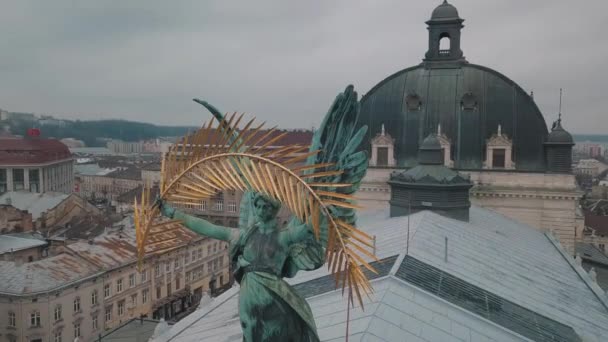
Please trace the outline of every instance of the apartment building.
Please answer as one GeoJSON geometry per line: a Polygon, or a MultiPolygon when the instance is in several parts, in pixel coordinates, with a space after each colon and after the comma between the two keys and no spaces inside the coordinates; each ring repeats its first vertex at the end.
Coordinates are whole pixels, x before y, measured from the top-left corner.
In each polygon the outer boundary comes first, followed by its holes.
{"type": "Polygon", "coordinates": [[[0,260],[0,336],[11,342],[61,342],[78,340],[88,341],[132,318],[141,317],[152,317],[173,320],[181,318],[196,306],[205,292],[213,293],[229,285],[228,249],[226,243],[196,235],[177,223],[170,226],[166,241],[147,250],[147,256],[141,269],[137,267],[135,233],[131,221],[126,219],[120,228],[115,228],[89,241],[80,241],[62,247],[61,253],[31,262],[20,260],[0,260]]]}

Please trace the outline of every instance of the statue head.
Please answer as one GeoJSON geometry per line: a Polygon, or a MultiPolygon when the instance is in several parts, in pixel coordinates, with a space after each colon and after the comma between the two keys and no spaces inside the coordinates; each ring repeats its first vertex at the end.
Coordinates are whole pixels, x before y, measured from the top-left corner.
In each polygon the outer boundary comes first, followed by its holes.
{"type": "Polygon", "coordinates": [[[275,218],[282,205],[277,201],[262,194],[257,193],[254,195],[253,202],[254,212],[256,217],[265,221],[275,218]]]}

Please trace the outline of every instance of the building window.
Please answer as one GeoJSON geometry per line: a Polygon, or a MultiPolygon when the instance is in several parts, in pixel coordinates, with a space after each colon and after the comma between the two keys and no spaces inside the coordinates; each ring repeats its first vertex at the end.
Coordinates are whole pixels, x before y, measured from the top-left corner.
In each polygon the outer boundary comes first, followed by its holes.
{"type": "Polygon", "coordinates": [[[189,264],[190,260],[190,252],[187,251],[184,256],[184,265],[185,265],[189,264]]]}
{"type": "Polygon", "coordinates": [[[39,311],[35,311],[30,314],[30,326],[35,327],[39,327],[41,326],[41,322],[40,313],[39,311]]]}
{"type": "Polygon", "coordinates": [[[161,274],[161,268],[160,264],[156,264],[155,267],[155,277],[159,277],[161,274]]]}
{"type": "Polygon", "coordinates": [[[15,191],[20,190],[24,190],[24,169],[14,169],[12,170],[13,176],[13,190],[15,191]]]}
{"type": "Polygon", "coordinates": [[[380,166],[387,166],[388,164],[388,147],[377,147],[377,165],[380,166]]]}
{"type": "Polygon", "coordinates": [[[166,286],[167,294],[167,296],[170,296],[172,292],[171,283],[172,282],[168,282],[166,286]]]}
{"type": "Polygon", "coordinates": [[[144,289],[142,292],[142,303],[147,303],[149,292],[149,290],[148,289],[144,289]]]}
{"type": "Polygon", "coordinates": [[[203,250],[204,249],[200,248],[198,250],[198,259],[202,259],[203,257],[203,250]]]}
{"type": "Polygon", "coordinates": [[[219,279],[220,286],[223,286],[224,282],[224,280],[223,276],[220,276],[219,279]]]}
{"type": "Polygon", "coordinates": [[[96,315],[92,317],[92,330],[94,331],[98,329],[98,316],[96,315]]]}
{"type": "Polygon", "coordinates": [[[185,281],[187,284],[190,280],[191,276],[191,272],[189,271],[190,272],[186,272],[185,275],[185,281]]]}
{"type": "Polygon", "coordinates": [[[98,290],[94,290],[91,294],[91,303],[92,305],[96,305],[98,303],[97,294],[98,296],[97,291],[98,290]]]}
{"type": "Polygon", "coordinates": [[[219,199],[214,201],[213,210],[216,211],[223,211],[223,199],[219,199]]]}
{"type": "Polygon", "coordinates": [[[180,289],[180,278],[178,277],[176,277],[175,282],[175,287],[176,291],[180,289]]]}
{"type": "Polygon", "coordinates": [[[61,330],[54,332],[54,342],[62,342],[62,332],[61,330]]]}
{"type": "Polygon", "coordinates": [[[118,302],[118,316],[121,317],[124,315],[125,304],[125,300],[122,300],[118,302]]]}
{"type": "Polygon", "coordinates": [[[61,305],[56,305],[54,311],[54,319],[55,321],[59,321],[62,317],[62,309],[61,305]]]}
{"type": "Polygon", "coordinates": [[[202,211],[206,211],[207,209],[207,202],[208,201],[204,200],[201,203],[201,209],[202,211]]]}
{"type": "Polygon", "coordinates": [[[74,312],[76,313],[81,311],[80,304],[80,298],[78,297],[77,296],[74,300],[73,304],[74,312]]]}
{"type": "Polygon", "coordinates": [[[38,192],[40,191],[39,186],[39,170],[37,169],[30,169],[29,172],[29,184],[30,188],[29,191],[32,192],[38,192]]]}
{"type": "Polygon", "coordinates": [[[0,193],[3,193],[7,191],[8,190],[7,185],[7,170],[5,169],[0,169],[0,193]]]}
{"type": "Polygon", "coordinates": [[[135,286],[135,273],[133,273],[129,275],[129,287],[131,288],[135,286]]]}
{"type": "Polygon", "coordinates": [[[123,279],[121,278],[116,281],[116,292],[118,293],[122,292],[123,288],[123,279]]]}
{"type": "Polygon", "coordinates": [[[156,298],[159,299],[162,297],[162,291],[160,286],[157,286],[156,289],[156,298]]]}
{"type": "Polygon", "coordinates": [[[211,253],[212,246],[210,245],[209,245],[207,247],[207,256],[211,255],[212,251],[211,253]]]}
{"type": "Polygon", "coordinates": [[[165,264],[165,271],[166,273],[170,272],[171,268],[171,264],[170,261],[167,261],[165,264]]]}
{"type": "Polygon", "coordinates": [[[106,322],[111,321],[112,317],[112,306],[107,306],[105,309],[105,320],[106,322]]]}
{"type": "Polygon", "coordinates": [[[174,262],[174,269],[178,269],[180,266],[180,261],[179,257],[177,257],[174,262]]]}
{"type": "Polygon", "coordinates": [[[148,271],[149,270],[145,269],[141,272],[141,281],[142,283],[147,281],[148,275],[148,271]]]}
{"type": "Polygon", "coordinates": [[[504,168],[505,166],[505,157],[506,157],[505,153],[505,149],[493,149],[492,154],[492,167],[495,168],[504,168]]]}
{"type": "Polygon", "coordinates": [[[227,206],[227,211],[232,213],[236,212],[236,203],[234,201],[230,201],[227,206]]]}
{"type": "Polygon", "coordinates": [[[134,307],[137,305],[137,293],[133,294],[132,294],[130,298],[131,300],[130,304],[134,307]]]}
{"type": "Polygon", "coordinates": [[[216,253],[218,248],[217,249],[218,245],[217,243],[218,242],[214,243],[213,248],[213,252],[216,253]]]}
{"type": "Polygon", "coordinates": [[[11,327],[16,327],[16,314],[13,312],[9,312],[8,315],[8,326],[11,327]]]}
{"type": "Polygon", "coordinates": [[[75,339],[81,336],[80,333],[80,323],[75,323],[74,326],[74,337],[75,339]]]}
{"type": "Polygon", "coordinates": [[[111,289],[110,284],[105,284],[104,287],[104,298],[109,298],[111,295],[111,289]]]}

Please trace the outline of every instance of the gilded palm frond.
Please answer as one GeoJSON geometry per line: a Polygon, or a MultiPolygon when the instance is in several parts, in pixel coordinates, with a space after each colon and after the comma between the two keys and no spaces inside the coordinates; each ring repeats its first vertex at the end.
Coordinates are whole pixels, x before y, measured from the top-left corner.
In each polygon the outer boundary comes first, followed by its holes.
{"type": "MultiPolygon", "coordinates": [[[[318,154],[319,150],[309,151],[309,146],[290,145],[275,149],[273,145],[286,134],[277,134],[275,128],[262,132],[263,123],[252,130],[253,119],[246,123],[243,129],[238,128],[243,116],[234,114],[220,121],[214,128],[214,119],[194,133],[188,135],[172,146],[163,159],[161,169],[160,197],[167,202],[179,205],[197,205],[221,191],[234,190],[258,192],[281,202],[302,222],[309,224],[315,236],[319,238],[321,231],[321,217],[325,217],[328,233],[326,251],[329,268],[336,278],[336,286],[351,287],[362,305],[361,292],[371,293],[371,286],[361,267],[374,271],[367,260],[376,258],[372,252],[372,238],[335,214],[337,210],[356,209],[354,194],[338,189],[349,189],[352,184],[327,182],[328,178],[340,177],[344,170],[336,170],[333,163],[326,162],[304,165],[305,161],[318,154]]],[[[144,192],[140,201],[135,203],[135,216],[138,256],[142,260],[154,225],[159,232],[163,223],[154,220],[159,210],[151,203],[148,193],[144,192]]]]}

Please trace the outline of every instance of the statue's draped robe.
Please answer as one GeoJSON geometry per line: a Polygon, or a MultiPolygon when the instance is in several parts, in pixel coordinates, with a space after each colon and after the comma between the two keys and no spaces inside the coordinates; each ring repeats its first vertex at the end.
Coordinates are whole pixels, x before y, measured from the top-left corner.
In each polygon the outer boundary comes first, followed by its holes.
{"type": "Polygon", "coordinates": [[[243,230],[241,235],[232,242],[231,255],[235,264],[235,277],[240,284],[239,303],[244,342],[273,341],[314,342],[319,341],[313,316],[308,303],[288,284],[282,279],[285,267],[289,257],[289,231],[274,231],[265,235],[255,226],[247,230],[243,230]]]}

